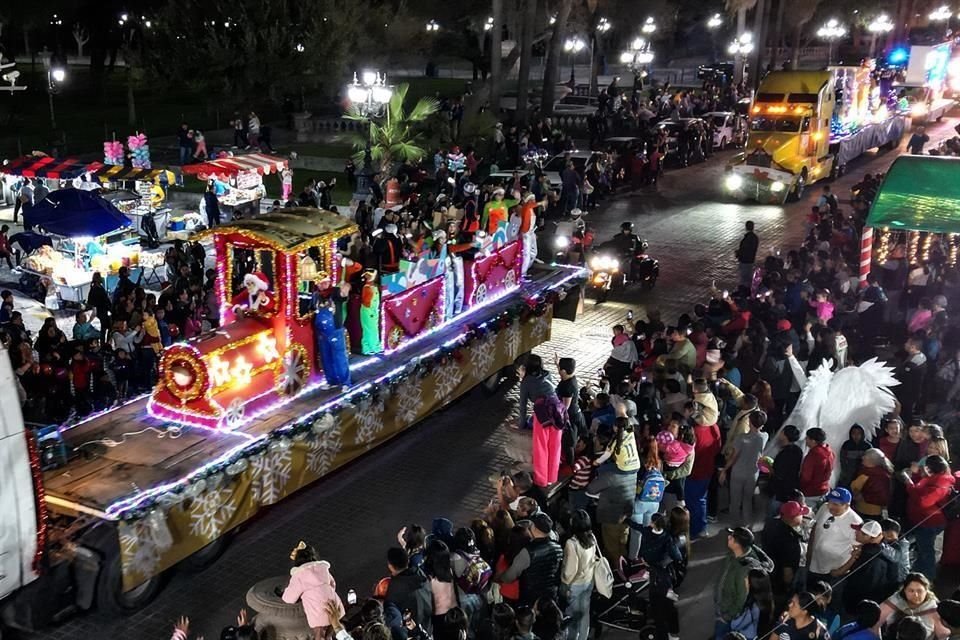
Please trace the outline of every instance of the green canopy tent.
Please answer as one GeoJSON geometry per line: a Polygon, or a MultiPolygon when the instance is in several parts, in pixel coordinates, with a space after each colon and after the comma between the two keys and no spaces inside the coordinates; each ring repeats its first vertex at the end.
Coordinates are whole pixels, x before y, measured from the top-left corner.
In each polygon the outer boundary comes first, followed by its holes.
{"type": "Polygon", "coordinates": [[[860,286],[865,286],[872,262],[874,229],[884,229],[936,233],[960,233],[960,158],[935,156],[905,155],[897,158],[889,168],[870,209],[861,240],[860,268],[859,272],[860,286]]]}

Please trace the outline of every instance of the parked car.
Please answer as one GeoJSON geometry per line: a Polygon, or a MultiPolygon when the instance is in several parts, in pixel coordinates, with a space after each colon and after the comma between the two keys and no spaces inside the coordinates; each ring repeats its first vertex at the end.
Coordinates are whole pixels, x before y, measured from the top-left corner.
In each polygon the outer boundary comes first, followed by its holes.
{"type": "Polygon", "coordinates": [[[556,189],[560,189],[562,185],[561,174],[566,164],[566,160],[572,160],[575,168],[582,177],[585,174],[587,166],[597,160],[600,156],[600,152],[574,150],[556,155],[547,162],[543,167],[543,172],[548,178],[552,187],[556,189]]]}
{"type": "Polygon", "coordinates": [[[731,145],[740,147],[745,141],[747,131],[745,118],[733,112],[710,112],[703,115],[703,119],[711,121],[713,129],[713,147],[717,149],[724,149],[731,145]]]}

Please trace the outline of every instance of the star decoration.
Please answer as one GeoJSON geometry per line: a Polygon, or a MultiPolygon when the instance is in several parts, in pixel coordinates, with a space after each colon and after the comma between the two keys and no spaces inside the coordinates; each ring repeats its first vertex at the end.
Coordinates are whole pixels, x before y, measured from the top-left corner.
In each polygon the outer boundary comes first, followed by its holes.
{"type": "Polygon", "coordinates": [[[215,386],[219,387],[230,382],[230,363],[214,355],[210,362],[210,372],[215,386]]]}
{"type": "Polygon", "coordinates": [[[249,384],[252,378],[253,365],[247,361],[241,354],[235,361],[232,370],[232,374],[237,385],[242,386],[249,384]]]}
{"type": "Polygon", "coordinates": [[[265,363],[269,363],[278,359],[279,355],[276,344],[276,338],[268,333],[264,333],[259,336],[257,347],[257,352],[260,353],[265,363]]]}

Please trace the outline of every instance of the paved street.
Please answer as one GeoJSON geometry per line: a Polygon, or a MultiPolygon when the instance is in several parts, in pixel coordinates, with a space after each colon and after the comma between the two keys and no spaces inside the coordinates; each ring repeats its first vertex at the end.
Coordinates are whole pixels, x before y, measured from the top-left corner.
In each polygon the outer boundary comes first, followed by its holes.
{"type": "MultiPolygon", "coordinates": [[[[315,544],[331,563],[341,594],[354,587],[362,598],[386,571],[385,553],[400,527],[415,521],[427,526],[435,516],[445,516],[461,524],[482,510],[491,496],[490,476],[511,464],[502,450],[509,439],[504,423],[515,415],[515,394],[486,399],[476,390],[456,404],[344,470],[272,508],[240,531],[223,557],[202,574],[175,573],[157,600],[148,609],[121,620],[110,620],[97,613],[81,615],[48,632],[27,637],[56,639],[168,638],[175,617],[189,615],[196,631],[209,639],[218,638],[221,627],[233,621],[249,586],[261,579],[288,572],[288,551],[302,538],[315,544]]],[[[597,306],[590,299],[578,323],[554,322],[554,339],[540,350],[551,361],[554,353],[576,356],[583,376],[589,378],[607,357],[609,329],[630,307],[641,319],[646,308],[659,307],[668,321],[703,299],[710,282],[730,283],[736,278],[733,254],[747,219],[755,220],[763,255],[773,247],[792,248],[802,239],[803,216],[820,187],[809,188],[806,201],[783,207],[748,205],[725,202],[720,191],[723,164],[730,154],[722,154],[705,164],[668,172],[657,190],[645,190],[618,197],[590,216],[599,241],[613,234],[623,220],[633,220],[661,265],[661,278],[654,292],[629,291],[625,297],[597,306]]],[[[681,590],[681,633],[691,638],[705,638],[712,628],[711,573],[723,550],[724,541],[717,537],[695,543],[690,575],[681,590]]],[[[870,156],[851,164],[848,175],[833,185],[842,200],[864,172],[883,170],[894,155],[870,156]]],[[[952,132],[946,122],[930,130],[933,140],[952,132]]]]}

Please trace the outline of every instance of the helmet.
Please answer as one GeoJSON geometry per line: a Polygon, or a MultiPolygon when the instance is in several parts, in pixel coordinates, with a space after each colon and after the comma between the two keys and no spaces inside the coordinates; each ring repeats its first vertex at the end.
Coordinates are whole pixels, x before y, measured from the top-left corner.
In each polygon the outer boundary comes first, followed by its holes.
{"type": "Polygon", "coordinates": [[[633,232],[634,228],[634,223],[627,221],[621,224],[620,227],[621,232],[633,232]]]}

